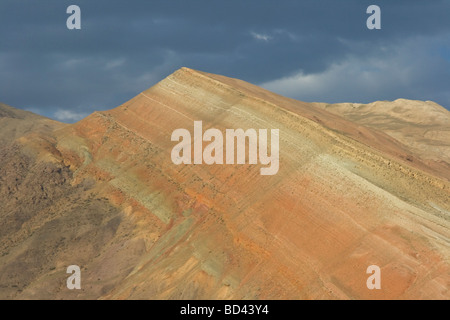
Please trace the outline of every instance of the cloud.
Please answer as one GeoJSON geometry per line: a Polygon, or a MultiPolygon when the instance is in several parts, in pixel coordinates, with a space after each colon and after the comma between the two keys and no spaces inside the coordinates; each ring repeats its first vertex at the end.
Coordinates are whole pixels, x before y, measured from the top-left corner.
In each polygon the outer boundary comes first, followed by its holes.
{"type": "Polygon", "coordinates": [[[326,70],[315,73],[307,73],[301,70],[290,76],[277,79],[259,84],[264,88],[286,96],[305,101],[330,102],[353,102],[366,103],[378,100],[394,100],[398,98],[425,100],[432,100],[448,108],[450,107],[448,83],[450,83],[450,62],[445,57],[435,54],[440,44],[440,37],[434,38],[417,37],[390,46],[380,48],[369,56],[348,55],[344,60],[331,64],[326,70]]]}
{"type": "Polygon", "coordinates": [[[261,40],[267,42],[272,39],[272,36],[271,36],[264,34],[257,33],[253,32],[249,33],[251,34],[253,38],[257,40],[261,40]]]}
{"type": "Polygon", "coordinates": [[[124,65],[126,61],[126,59],[122,58],[118,58],[120,59],[114,59],[106,62],[105,67],[106,70],[108,70],[120,67],[124,65]]]}
{"type": "Polygon", "coordinates": [[[83,113],[79,113],[69,110],[58,110],[54,113],[53,118],[55,119],[62,122],[71,123],[76,122],[86,117],[89,114],[83,113]]]}

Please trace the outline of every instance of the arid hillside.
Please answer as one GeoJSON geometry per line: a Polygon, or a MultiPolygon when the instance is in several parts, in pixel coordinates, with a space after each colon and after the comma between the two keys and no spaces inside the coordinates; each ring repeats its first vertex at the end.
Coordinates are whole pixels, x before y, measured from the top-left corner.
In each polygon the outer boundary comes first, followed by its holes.
{"type": "MultiPolygon", "coordinates": [[[[329,104],[318,103],[314,105],[336,114],[339,115],[353,122],[385,132],[407,146],[416,155],[431,166],[440,165],[446,166],[446,173],[450,172],[450,112],[441,106],[431,101],[419,101],[400,99],[393,101],[380,101],[368,104],[355,104],[351,103],[329,104]]],[[[450,177],[446,175],[448,180],[450,177]]]]}
{"type": "Polygon", "coordinates": [[[44,117],[39,116],[31,112],[16,109],[4,104],[0,103],[0,143],[3,145],[8,143],[27,134],[37,134],[42,133],[43,135],[47,135],[57,128],[64,126],[64,124],[58,122],[44,117]]]}
{"type": "MultiPolygon", "coordinates": [[[[402,100],[361,105],[329,105],[291,100],[239,80],[183,68],[114,110],[96,112],[74,125],[55,123],[29,127],[0,113],[0,121],[9,125],[8,131],[0,131],[0,139],[4,139],[0,151],[0,298],[25,299],[407,299],[450,299],[450,173],[448,127],[449,112],[433,103],[402,100]],[[175,129],[185,128],[193,133],[195,121],[202,121],[204,131],[213,127],[224,133],[229,129],[279,129],[279,171],[273,175],[260,175],[261,164],[174,164],[170,154],[177,143],[170,138],[175,129]],[[82,290],[67,290],[66,267],[75,264],[82,269],[82,290]],[[369,290],[366,284],[370,264],[381,267],[381,290],[369,290]],[[20,127],[20,134],[14,131],[14,126],[20,127]]],[[[43,121],[23,119],[27,123],[43,121]]]]}

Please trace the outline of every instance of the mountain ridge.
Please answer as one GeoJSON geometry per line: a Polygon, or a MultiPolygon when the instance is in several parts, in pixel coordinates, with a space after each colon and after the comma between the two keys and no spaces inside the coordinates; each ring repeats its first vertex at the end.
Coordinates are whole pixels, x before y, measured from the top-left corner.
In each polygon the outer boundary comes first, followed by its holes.
{"type": "Polygon", "coordinates": [[[398,99],[394,101],[381,101],[368,104],[315,104],[317,107],[325,109],[336,114],[344,117],[349,120],[384,132],[407,146],[423,159],[436,161],[443,160],[450,165],[450,112],[441,106],[433,102],[426,102],[402,99],[398,99]]]}
{"type": "Polygon", "coordinates": [[[396,139],[375,129],[368,128],[310,104],[285,98],[239,80],[216,75],[210,81],[202,72],[183,68],[116,108],[94,113],[77,123],[56,128],[45,141],[45,151],[29,138],[20,138],[15,149],[0,152],[3,182],[0,196],[7,201],[7,211],[0,216],[0,227],[10,231],[0,250],[0,284],[5,287],[3,295],[16,298],[185,299],[448,299],[449,202],[450,185],[445,167],[428,165],[396,139]],[[203,121],[204,128],[280,129],[280,169],[274,177],[259,175],[260,165],[174,165],[170,159],[171,134],[177,127],[192,130],[193,120],[203,121]],[[65,266],[78,263],[83,269],[83,290],[76,292],[65,291],[65,266]],[[366,268],[373,264],[380,265],[382,272],[383,290],[368,290],[366,268]],[[31,143],[38,152],[51,156],[25,159],[20,153],[31,143]],[[35,261],[24,265],[34,270],[25,277],[18,266],[27,261],[35,261]],[[19,209],[24,205],[42,208],[38,213],[19,209]],[[21,160],[28,169],[11,169],[21,160]],[[35,245],[44,240],[41,250],[35,245]]]}

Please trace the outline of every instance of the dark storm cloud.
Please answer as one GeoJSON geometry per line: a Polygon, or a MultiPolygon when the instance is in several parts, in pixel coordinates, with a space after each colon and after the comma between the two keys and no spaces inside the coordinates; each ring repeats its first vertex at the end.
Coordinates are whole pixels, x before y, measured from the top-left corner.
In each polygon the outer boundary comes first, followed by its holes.
{"type": "Polygon", "coordinates": [[[334,102],[347,101],[368,102],[372,100],[393,99],[400,97],[435,101],[449,108],[450,97],[447,85],[450,81],[450,1],[363,1],[359,0],[273,1],[252,0],[132,1],[81,0],[77,1],[44,0],[40,1],[3,0],[0,4],[0,100],[13,106],[32,110],[67,121],[73,121],[95,110],[115,107],[154,84],[181,66],[227,75],[265,86],[270,89],[301,100],[334,102]],[[82,31],[69,31],[66,27],[66,8],[72,4],[80,5],[82,12],[82,31]],[[382,30],[367,30],[366,25],[366,8],[371,4],[378,4],[382,10],[382,30]]]}

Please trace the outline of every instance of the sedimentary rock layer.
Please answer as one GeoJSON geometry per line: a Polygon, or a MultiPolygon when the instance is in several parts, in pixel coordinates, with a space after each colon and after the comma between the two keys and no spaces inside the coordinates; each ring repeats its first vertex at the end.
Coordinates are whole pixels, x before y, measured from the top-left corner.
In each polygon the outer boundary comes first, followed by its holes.
{"type": "MultiPolygon", "coordinates": [[[[40,253],[45,257],[57,253],[57,258],[29,263],[40,268],[25,280],[17,275],[16,280],[21,291],[14,291],[11,283],[4,281],[8,297],[35,297],[125,299],[264,299],[370,299],[449,298],[449,250],[450,188],[447,158],[427,159],[415,148],[390,132],[330,112],[321,105],[287,99],[242,81],[182,68],[156,85],[115,109],[93,114],[76,124],[55,128],[45,141],[45,153],[24,136],[18,140],[18,149],[40,150],[41,157],[30,160],[36,170],[55,170],[66,183],[57,189],[70,194],[71,205],[51,206],[58,219],[37,214],[27,223],[15,222],[10,242],[4,246],[0,266],[8,274],[16,263],[25,261],[41,238],[28,234],[18,235],[28,227],[49,237],[47,251],[40,253]],[[280,129],[280,165],[278,173],[272,176],[261,176],[259,165],[174,165],[170,153],[176,143],[170,140],[172,132],[180,127],[192,130],[194,121],[202,121],[204,129],[280,129]],[[75,294],[64,288],[66,276],[64,267],[70,264],[83,265],[87,274],[82,290],[75,294]],[[371,265],[381,266],[382,290],[368,290],[366,268],[371,265]],[[62,230],[72,235],[62,240],[65,250],[53,247],[62,230]],[[50,158],[55,167],[45,169],[50,158]],[[48,229],[55,222],[58,229],[48,229]]],[[[2,151],[9,156],[16,151],[2,151]]]]}

